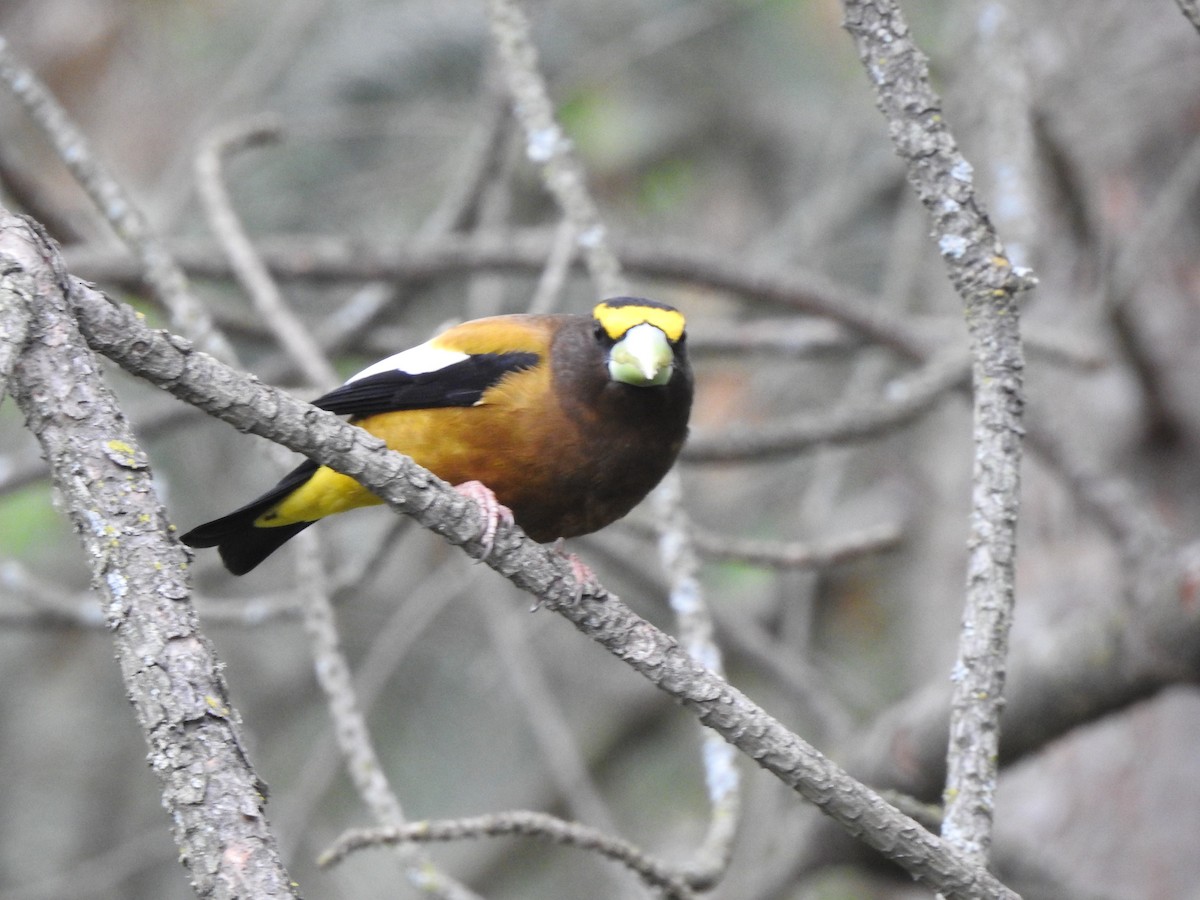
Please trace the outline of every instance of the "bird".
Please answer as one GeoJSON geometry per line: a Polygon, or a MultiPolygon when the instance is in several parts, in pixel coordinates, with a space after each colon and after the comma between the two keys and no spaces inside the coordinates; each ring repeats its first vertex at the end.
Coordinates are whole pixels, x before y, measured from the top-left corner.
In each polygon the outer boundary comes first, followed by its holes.
{"type": "MultiPolygon", "coordinates": [[[[484,554],[489,554],[498,519],[515,522],[536,542],[547,543],[597,531],[624,516],[654,488],[671,468],[686,438],[694,390],[693,374],[687,357],[685,316],[671,305],[639,297],[617,297],[600,301],[589,314],[500,315],[463,322],[420,344],[367,367],[339,387],[313,401],[314,406],[342,415],[482,504],[484,520],[484,554]]],[[[264,494],[226,515],[188,531],[180,540],[194,548],[216,547],[226,568],[235,575],[247,574],[293,536],[326,516],[384,502],[352,478],[306,460],[264,494]]]]}

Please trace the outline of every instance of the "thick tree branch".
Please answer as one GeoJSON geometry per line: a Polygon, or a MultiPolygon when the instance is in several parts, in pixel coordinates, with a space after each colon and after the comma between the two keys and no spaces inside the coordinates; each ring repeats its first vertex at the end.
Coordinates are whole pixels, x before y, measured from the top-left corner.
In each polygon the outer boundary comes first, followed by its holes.
{"type": "Polygon", "coordinates": [[[264,788],[251,769],[238,733],[238,717],[229,699],[213,649],[200,632],[189,599],[186,551],[168,535],[170,526],[151,486],[149,467],[94,358],[84,344],[66,300],[67,281],[48,244],[21,219],[0,218],[0,258],[5,281],[18,280],[34,290],[19,299],[33,301],[31,338],[14,371],[13,393],[41,445],[92,568],[94,586],[104,601],[104,614],[113,637],[126,688],[150,749],[148,762],[159,779],[181,857],[199,897],[296,897],[264,815],[264,788]]]}

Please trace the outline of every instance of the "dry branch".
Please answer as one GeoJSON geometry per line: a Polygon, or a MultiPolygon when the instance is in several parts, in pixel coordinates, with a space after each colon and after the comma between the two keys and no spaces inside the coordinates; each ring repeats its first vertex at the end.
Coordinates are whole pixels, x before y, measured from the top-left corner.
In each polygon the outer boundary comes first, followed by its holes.
{"type": "Polygon", "coordinates": [[[108,223],[139,259],[140,271],[164,307],[170,312],[174,326],[184,333],[193,335],[206,351],[226,360],[233,359],[232,347],[214,328],[210,313],[192,294],[185,275],[160,239],[154,234],[144,216],[120,184],[92,152],[88,141],[50,91],[32,71],[18,60],[5,39],[0,35],[0,77],[48,139],[108,223]]]}
{"type": "Polygon", "coordinates": [[[516,835],[528,836],[594,851],[621,864],[640,877],[646,885],[657,889],[666,900],[692,900],[695,896],[691,886],[668,865],[643,853],[632,843],[603,834],[595,829],[538,812],[517,810],[483,816],[445,821],[426,821],[410,823],[402,827],[371,829],[354,829],[346,832],[320,856],[319,862],[323,867],[339,864],[352,852],[375,846],[470,839],[475,837],[516,835]]]}
{"type": "MultiPolygon", "coordinates": [[[[265,790],[246,757],[238,729],[238,716],[229,698],[214,651],[200,631],[189,598],[187,553],[171,535],[169,523],[151,484],[148,463],[90,351],[85,347],[66,299],[67,279],[48,243],[22,219],[0,218],[0,257],[6,283],[15,279],[33,291],[20,298],[33,314],[29,339],[14,371],[13,394],[41,444],[92,569],[94,586],[101,598],[130,700],[149,747],[149,764],[162,783],[162,797],[181,856],[199,897],[295,897],[294,887],[282,865],[264,814],[265,790]]],[[[21,313],[6,307],[0,311],[6,320],[21,313]]]]}
{"type": "Polygon", "coordinates": [[[1013,267],[976,195],[970,165],[960,152],[942,113],[941,102],[930,86],[927,60],[913,42],[899,8],[890,0],[845,0],[846,26],[854,39],[899,156],[907,163],[909,181],[929,212],[937,245],[963,303],[972,343],[975,447],[966,600],[955,668],[943,836],[979,864],[987,861],[991,838],[994,794],[998,778],[1000,725],[1014,594],[1016,533],[1023,426],[1023,356],[1018,324],[1017,296],[1034,283],[1030,273],[1013,267]]]}

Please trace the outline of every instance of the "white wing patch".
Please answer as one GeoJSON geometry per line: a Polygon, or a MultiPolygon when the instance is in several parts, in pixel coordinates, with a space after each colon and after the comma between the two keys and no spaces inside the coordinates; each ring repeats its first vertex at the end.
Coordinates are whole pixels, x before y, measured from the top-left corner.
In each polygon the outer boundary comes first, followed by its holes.
{"type": "Polygon", "coordinates": [[[435,346],[432,340],[386,358],[366,368],[348,379],[347,384],[363,378],[387,372],[398,371],[414,375],[436,371],[469,358],[468,354],[435,346]]]}

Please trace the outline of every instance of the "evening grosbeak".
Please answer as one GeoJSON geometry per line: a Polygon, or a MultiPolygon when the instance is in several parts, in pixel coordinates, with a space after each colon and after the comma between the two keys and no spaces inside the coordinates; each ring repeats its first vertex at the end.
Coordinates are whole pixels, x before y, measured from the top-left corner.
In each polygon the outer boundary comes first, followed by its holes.
{"type": "MultiPolygon", "coordinates": [[[[491,536],[497,519],[510,517],[533,539],[542,543],[593,532],[624,516],[656,486],[674,462],[686,437],[694,383],[686,352],[685,319],[677,309],[651,300],[623,297],[600,302],[589,315],[505,315],[463,322],[427,342],[371,365],[313,404],[342,415],[483,504],[491,536]]],[[[307,460],[259,498],[225,516],[191,530],[181,540],[193,547],[217,547],[227,569],[237,576],[250,571],[294,535],[322,517],[382,502],[354,479],[307,460]]]]}

